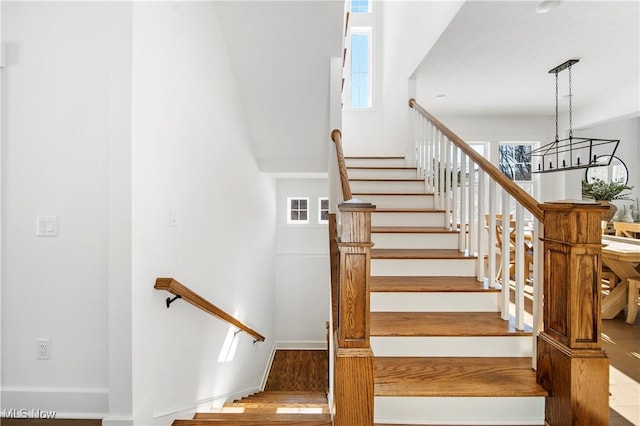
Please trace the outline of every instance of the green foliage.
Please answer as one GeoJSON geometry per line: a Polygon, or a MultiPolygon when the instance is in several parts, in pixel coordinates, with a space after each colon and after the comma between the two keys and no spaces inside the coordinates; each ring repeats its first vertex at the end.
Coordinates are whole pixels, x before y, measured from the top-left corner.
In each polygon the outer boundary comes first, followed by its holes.
{"type": "Polygon", "coordinates": [[[595,177],[592,182],[582,181],[582,194],[584,198],[607,201],[616,200],[630,200],[629,193],[622,194],[623,191],[632,189],[634,187],[630,187],[620,182],[615,181],[611,182],[606,182],[595,177]]]}

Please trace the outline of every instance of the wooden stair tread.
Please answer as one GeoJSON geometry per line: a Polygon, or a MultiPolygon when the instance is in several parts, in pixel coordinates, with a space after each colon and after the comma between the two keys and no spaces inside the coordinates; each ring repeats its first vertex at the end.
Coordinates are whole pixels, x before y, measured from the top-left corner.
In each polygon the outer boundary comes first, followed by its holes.
{"type": "Polygon", "coordinates": [[[460,231],[457,229],[452,229],[441,227],[431,227],[409,226],[374,226],[370,229],[372,233],[424,233],[428,234],[432,233],[455,234],[459,234],[460,231]]]}
{"type": "Polygon", "coordinates": [[[371,259],[475,259],[477,256],[470,256],[455,249],[374,249],[371,250],[371,259]]]}
{"type": "Polygon", "coordinates": [[[329,413],[321,414],[300,414],[278,413],[197,413],[193,420],[176,420],[172,426],[200,426],[213,424],[218,425],[244,425],[248,426],[271,425],[295,425],[318,426],[331,426],[331,416],[329,413]]]}
{"type": "Polygon", "coordinates": [[[348,159],[371,159],[375,160],[382,159],[403,159],[406,157],[402,156],[344,156],[345,160],[348,159]]]}
{"type": "MultiPolygon", "coordinates": [[[[380,213],[441,213],[446,211],[444,210],[437,209],[417,208],[380,208],[376,207],[374,211],[380,213]]],[[[375,194],[370,194],[373,195],[375,194]]]]}
{"type": "Polygon", "coordinates": [[[423,196],[421,197],[427,196],[431,196],[434,194],[430,192],[359,192],[357,193],[352,193],[353,196],[423,196]]]}
{"type": "Polygon", "coordinates": [[[248,401],[240,400],[242,401],[230,402],[224,404],[225,407],[240,407],[263,408],[278,408],[282,407],[295,408],[323,408],[327,405],[326,401],[317,403],[297,402],[288,402],[268,401],[270,400],[262,401],[248,401]]]}
{"type": "Polygon", "coordinates": [[[500,290],[496,288],[485,286],[484,282],[477,281],[476,277],[452,277],[444,276],[440,277],[422,276],[371,276],[370,283],[371,292],[499,292],[500,290]]]}
{"type": "Polygon", "coordinates": [[[327,404],[327,398],[323,396],[312,397],[310,396],[302,396],[298,397],[292,396],[281,396],[250,396],[234,402],[269,403],[292,404],[327,404]]]}
{"type": "Polygon", "coordinates": [[[421,396],[444,397],[504,397],[527,396],[546,396],[547,392],[536,382],[536,375],[531,366],[531,358],[493,357],[480,358],[474,357],[428,357],[424,358],[404,357],[380,357],[374,359],[374,392],[376,396],[421,396]]]}
{"type": "Polygon", "coordinates": [[[360,170],[417,170],[417,168],[416,167],[404,166],[405,167],[397,166],[349,166],[345,167],[349,170],[349,169],[360,170]]]}
{"type": "Polygon", "coordinates": [[[501,319],[499,313],[491,312],[372,312],[370,316],[370,336],[403,336],[407,337],[446,336],[450,337],[467,336],[532,336],[532,330],[527,327],[525,331],[516,330],[514,318],[507,321],[501,319]]]}
{"type": "Polygon", "coordinates": [[[263,391],[248,396],[242,399],[251,398],[280,398],[284,399],[289,398],[297,399],[306,398],[322,398],[326,401],[326,392],[310,391],[263,391]]]}
{"type": "MultiPolygon", "coordinates": [[[[415,178],[350,178],[349,181],[352,182],[395,182],[393,183],[402,182],[424,182],[424,180],[415,178]]],[[[420,193],[423,194],[425,193],[420,193]]]]}

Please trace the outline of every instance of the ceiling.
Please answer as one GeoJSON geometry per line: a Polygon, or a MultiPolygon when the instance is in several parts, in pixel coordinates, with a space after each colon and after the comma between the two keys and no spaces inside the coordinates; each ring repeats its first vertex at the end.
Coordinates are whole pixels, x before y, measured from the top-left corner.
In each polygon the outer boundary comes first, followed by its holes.
{"type": "Polygon", "coordinates": [[[273,172],[326,172],[326,157],[330,140],[329,111],[330,58],[341,56],[344,4],[339,1],[225,1],[217,2],[217,8],[230,59],[254,142],[255,153],[261,170],[273,172]]]}
{"type": "MultiPolygon", "coordinates": [[[[555,110],[555,77],[547,71],[570,59],[581,59],[572,69],[573,105],[575,109],[587,107],[608,98],[624,98],[636,115],[639,110],[640,1],[564,1],[555,9],[545,14],[534,12],[539,2],[519,1],[467,1],[413,74],[418,82],[418,100],[436,114],[448,115],[553,115],[555,110]],[[447,95],[444,99],[436,100],[436,95],[447,95]]],[[[560,111],[566,111],[568,107],[568,70],[559,73],[560,111]]]]}

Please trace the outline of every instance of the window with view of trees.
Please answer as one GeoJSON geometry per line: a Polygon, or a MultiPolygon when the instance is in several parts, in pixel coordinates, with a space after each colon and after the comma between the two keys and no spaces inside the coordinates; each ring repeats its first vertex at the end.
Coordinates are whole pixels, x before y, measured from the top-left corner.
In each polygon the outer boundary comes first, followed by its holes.
{"type": "Polygon", "coordinates": [[[517,144],[499,144],[499,167],[501,171],[513,181],[532,181],[531,156],[532,146],[529,144],[515,145],[517,144]]]}

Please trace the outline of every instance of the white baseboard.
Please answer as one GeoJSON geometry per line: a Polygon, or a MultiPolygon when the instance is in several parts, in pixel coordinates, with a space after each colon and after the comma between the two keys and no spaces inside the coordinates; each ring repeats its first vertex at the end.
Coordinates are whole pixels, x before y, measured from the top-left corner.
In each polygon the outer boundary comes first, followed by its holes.
{"type": "Polygon", "coordinates": [[[3,387],[1,391],[2,409],[17,409],[51,411],[56,412],[56,418],[79,419],[103,419],[108,412],[108,389],[96,388],[45,388],[23,387],[3,387]]]}
{"type": "Polygon", "coordinates": [[[216,395],[198,400],[193,405],[174,408],[161,412],[154,413],[153,419],[156,421],[161,420],[171,420],[168,424],[177,419],[192,418],[196,412],[201,412],[208,411],[212,408],[221,406],[226,402],[230,400],[235,400],[259,391],[259,388],[250,388],[239,392],[216,395]]]}
{"type": "Polygon", "coordinates": [[[108,416],[106,416],[102,421],[102,426],[133,426],[134,424],[133,419],[130,417],[108,416]]]}
{"type": "Polygon", "coordinates": [[[327,341],[279,341],[275,343],[275,350],[279,349],[302,350],[327,350],[327,341]]]}

